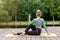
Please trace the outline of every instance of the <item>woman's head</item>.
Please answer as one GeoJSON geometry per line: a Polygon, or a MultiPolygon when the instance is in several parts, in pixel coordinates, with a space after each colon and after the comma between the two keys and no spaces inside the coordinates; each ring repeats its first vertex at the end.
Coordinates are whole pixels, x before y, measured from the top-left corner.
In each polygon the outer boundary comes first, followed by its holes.
{"type": "Polygon", "coordinates": [[[36,12],[36,17],[41,17],[41,12],[42,11],[38,10],[36,12]]]}

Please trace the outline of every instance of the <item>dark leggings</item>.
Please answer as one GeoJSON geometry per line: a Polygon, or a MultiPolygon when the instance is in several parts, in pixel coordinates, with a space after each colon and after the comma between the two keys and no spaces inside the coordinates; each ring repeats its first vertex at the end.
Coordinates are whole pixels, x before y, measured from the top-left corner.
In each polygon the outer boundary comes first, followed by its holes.
{"type": "MultiPolygon", "coordinates": [[[[26,28],[26,31],[25,29],[26,34],[31,35],[40,35],[41,33],[41,29],[39,28],[37,28],[31,24],[26,28]],[[29,31],[30,27],[32,30],[33,31],[29,31]]],[[[20,35],[22,33],[17,33],[17,35],[20,35]]]]}

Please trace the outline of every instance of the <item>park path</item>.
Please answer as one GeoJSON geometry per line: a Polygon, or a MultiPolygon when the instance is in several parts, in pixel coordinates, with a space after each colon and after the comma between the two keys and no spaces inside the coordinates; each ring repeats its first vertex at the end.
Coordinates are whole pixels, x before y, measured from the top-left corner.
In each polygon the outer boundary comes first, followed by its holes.
{"type": "MultiPolygon", "coordinates": [[[[36,36],[32,37],[34,36],[24,37],[19,36],[21,37],[12,37],[8,38],[10,37],[5,37],[6,34],[11,33],[12,29],[13,30],[17,32],[21,32],[25,30],[25,28],[0,28],[0,40],[60,40],[60,27],[48,27],[48,31],[52,33],[54,33],[58,35],[57,37],[44,37],[36,36]]],[[[42,33],[45,32],[44,28],[43,30],[42,28],[42,33]]]]}

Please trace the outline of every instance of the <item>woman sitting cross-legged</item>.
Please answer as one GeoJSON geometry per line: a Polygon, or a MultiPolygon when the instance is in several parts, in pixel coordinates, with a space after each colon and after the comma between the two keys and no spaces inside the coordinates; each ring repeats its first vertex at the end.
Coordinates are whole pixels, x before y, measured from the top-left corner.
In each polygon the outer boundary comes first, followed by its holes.
{"type": "Polygon", "coordinates": [[[44,20],[45,19],[41,18],[41,11],[39,10],[36,11],[36,17],[38,18],[36,18],[31,21],[30,19],[31,17],[29,13],[29,24],[27,28],[25,29],[26,30],[21,33],[11,32],[15,35],[22,35],[22,36],[26,34],[29,35],[40,35],[41,33],[42,26],[43,26],[47,33],[48,34],[49,34],[47,30],[46,26],[44,22],[44,20]],[[29,29],[32,29],[32,31],[29,31],[29,29]],[[33,26],[34,25],[36,26],[33,26]]]}

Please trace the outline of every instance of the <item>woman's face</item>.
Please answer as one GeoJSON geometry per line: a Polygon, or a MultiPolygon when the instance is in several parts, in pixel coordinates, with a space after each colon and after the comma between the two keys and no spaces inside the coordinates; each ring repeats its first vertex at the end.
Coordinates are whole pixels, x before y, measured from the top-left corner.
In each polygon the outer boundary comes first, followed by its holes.
{"type": "Polygon", "coordinates": [[[40,17],[40,13],[38,12],[36,12],[36,17],[40,17]]]}
{"type": "Polygon", "coordinates": [[[36,17],[41,17],[41,12],[42,11],[38,10],[36,12],[36,17]]]}

